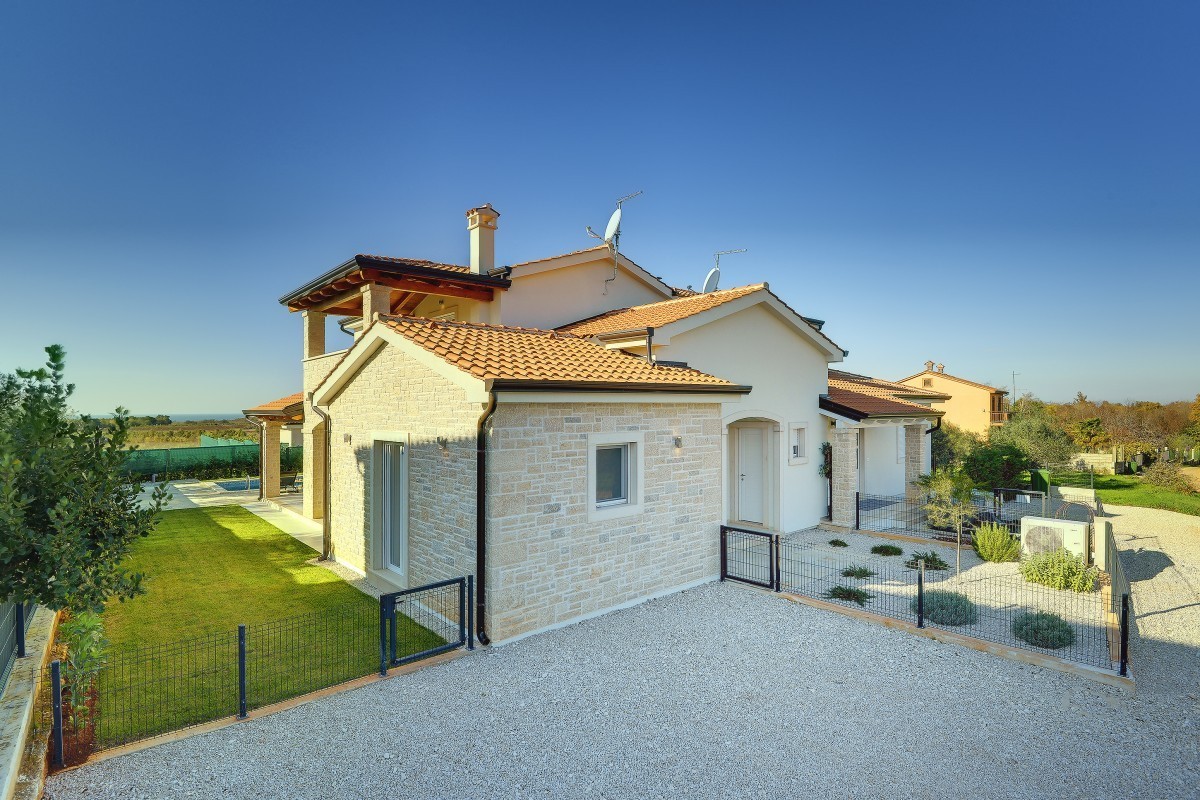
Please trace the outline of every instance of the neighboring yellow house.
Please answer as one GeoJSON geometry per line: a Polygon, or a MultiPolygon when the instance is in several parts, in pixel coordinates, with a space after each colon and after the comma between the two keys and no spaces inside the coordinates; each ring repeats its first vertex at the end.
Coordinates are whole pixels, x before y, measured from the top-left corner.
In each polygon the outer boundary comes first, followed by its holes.
{"type": "Polygon", "coordinates": [[[979,383],[944,372],[944,365],[927,361],[923,372],[901,379],[898,383],[924,390],[930,390],[947,395],[948,399],[931,402],[932,408],[945,412],[943,419],[945,423],[982,436],[987,436],[992,427],[1005,423],[1008,418],[1006,390],[979,383]]]}

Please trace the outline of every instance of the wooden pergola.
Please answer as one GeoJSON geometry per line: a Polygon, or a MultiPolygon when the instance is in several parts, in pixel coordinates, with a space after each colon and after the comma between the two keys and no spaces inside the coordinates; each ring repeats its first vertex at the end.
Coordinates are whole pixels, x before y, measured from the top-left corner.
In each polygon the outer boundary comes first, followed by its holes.
{"type": "Polygon", "coordinates": [[[304,399],[302,393],[296,393],[244,410],[245,416],[258,424],[261,430],[260,441],[260,499],[278,497],[280,493],[281,428],[285,425],[304,421],[304,399]]]}
{"type": "Polygon", "coordinates": [[[461,298],[490,303],[497,291],[507,290],[511,283],[499,270],[497,274],[476,274],[467,267],[417,260],[364,255],[358,255],[334,270],[280,299],[292,311],[311,311],[353,317],[363,315],[362,292],[364,286],[382,287],[388,292],[387,305],[390,314],[409,314],[429,295],[461,298]]]}

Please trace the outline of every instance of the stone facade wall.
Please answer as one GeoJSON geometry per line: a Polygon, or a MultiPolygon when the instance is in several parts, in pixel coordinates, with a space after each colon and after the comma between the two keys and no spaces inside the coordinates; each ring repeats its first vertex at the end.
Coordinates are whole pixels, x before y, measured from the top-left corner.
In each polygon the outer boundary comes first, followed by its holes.
{"type": "Polygon", "coordinates": [[[313,520],[324,517],[324,430],[320,416],[313,411],[306,398],[340,361],[345,352],[337,352],[303,360],[302,389],[305,395],[304,408],[304,418],[302,427],[303,459],[302,469],[304,477],[303,514],[313,520]]]}
{"type": "Polygon", "coordinates": [[[859,486],[858,469],[858,430],[850,428],[835,428],[832,432],[832,463],[833,467],[832,488],[832,523],[840,526],[855,527],[856,517],[856,495],[859,486]]]}
{"type": "Polygon", "coordinates": [[[924,450],[926,424],[905,425],[904,477],[906,499],[915,500],[920,496],[920,489],[915,482],[921,477],[924,464],[924,450]]]}
{"type": "Polygon", "coordinates": [[[335,557],[355,568],[390,578],[382,563],[382,543],[372,540],[374,464],[372,434],[392,432],[408,434],[409,519],[408,528],[408,585],[412,586],[475,573],[476,425],[483,406],[477,402],[467,402],[463,389],[414,360],[390,344],[374,353],[344,389],[329,403],[331,448],[331,534],[335,557]],[[445,436],[445,450],[436,440],[445,436]]]}
{"type": "Polygon", "coordinates": [[[488,558],[486,566],[488,632],[497,642],[714,576],[719,573],[719,526],[722,515],[722,428],[719,404],[528,403],[499,405],[494,415],[488,450],[488,558]],[[588,521],[588,433],[638,431],[645,433],[641,456],[644,484],[642,513],[618,519],[588,521]],[[682,448],[674,448],[674,436],[683,437],[682,448]]]}

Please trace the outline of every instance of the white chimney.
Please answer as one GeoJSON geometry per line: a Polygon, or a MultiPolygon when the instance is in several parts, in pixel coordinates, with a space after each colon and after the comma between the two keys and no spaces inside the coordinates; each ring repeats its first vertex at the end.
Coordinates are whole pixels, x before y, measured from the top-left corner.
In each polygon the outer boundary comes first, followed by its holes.
{"type": "Polygon", "coordinates": [[[485,274],[495,267],[494,238],[499,214],[489,203],[479,207],[470,209],[466,213],[470,238],[470,268],[473,273],[485,274]]]}

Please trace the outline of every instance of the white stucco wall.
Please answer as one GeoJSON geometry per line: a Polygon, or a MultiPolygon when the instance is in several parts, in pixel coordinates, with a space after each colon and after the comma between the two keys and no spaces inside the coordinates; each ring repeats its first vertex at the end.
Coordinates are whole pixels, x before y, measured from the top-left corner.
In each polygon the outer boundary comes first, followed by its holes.
{"type": "Polygon", "coordinates": [[[903,427],[884,426],[876,428],[863,428],[864,441],[863,462],[860,472],[860,491],[871,494],[882,495],[901,495],[905,494],[904,477],[904,459],[903,440],[897,437],[903,435],[903,427]]]}
{"type": "Polygon", "coordinates": [[[501,315],[503,324],[524,327],[553,328],[611,310],[669,299],[666,295],[623,268],[619,270],[617,279],[608,285],[605,295],[605,280],[613,276],[613,263],[611,257],[599,254],[596,259],[576,265],[547,271],[534,272],[534,267],[516,268],[512,276],[512,287],[503,295],[501,315]]]}
{"type": "MultiPolygon", "coordinates": [[[[817,472],[821,462],[819,448],[827,427],[818,410],[819,395],[827,391],[827,364],[824,354],[765,306],[760,303],[696,329],[672,336],[666,346],[656,349],[657,358],[685,362],[695,368],[754,388],[739,402],[724,402],[722,409],[724,425],[746,417],[763,417],[778,423],[779,433],[774,439],[779,473],[777,490],[774,499],[777,529],[791,531],[816,525],[827,512],[827,483],[817,472]],[[796,422],[808,422],[807,461],[799,464],[789,464],[788,424],[796,422]]],[[[723,514],[730,519],[729,477],[726,469],[723,514]]],[[[729,465],[728,436],[725,437],[725,465],[729,465]]]]}

